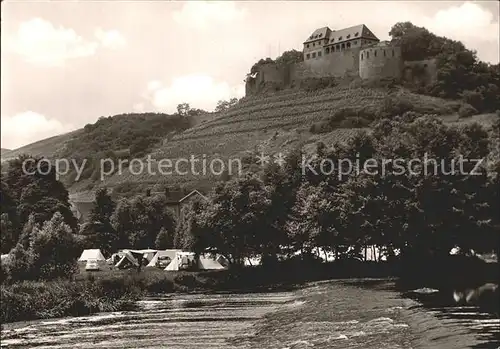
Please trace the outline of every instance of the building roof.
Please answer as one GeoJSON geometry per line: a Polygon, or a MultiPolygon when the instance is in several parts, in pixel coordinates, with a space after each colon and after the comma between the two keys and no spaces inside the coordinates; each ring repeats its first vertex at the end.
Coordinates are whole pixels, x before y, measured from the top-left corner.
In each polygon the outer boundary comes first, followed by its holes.
{"type": "Polygon", "coordinates": [[[185,196],[178,201],[181,202],[182,202],[192,196],[195,195],[201,196],[204,200],[208,200],[208,198],[197,190],[195,189],[185,196]]]}
{"type": "Polygon", "coordinates": [[[320,37],[329,39],[328,44],[335,44],[345,42],[351,40],[363,38],[368,39],[380,40],[363,24],[358,25],[338,30],[332,31],[327,27],[316,29],[310,37],[303,43],[307,43],[319,39],[319,34],[324,34],[320,37]],[[316,34],[318,36],[316,39],[316,34]],[[313,37],[313,39],[310,38],[313,37]]]}
{"type": "Polygon", "coordinates": [[[310,42],[322,39],[328,38],[331,32],[331,29],[328,27],[327,26],[320,28],[316,29],[304,43],[310,42]]]}

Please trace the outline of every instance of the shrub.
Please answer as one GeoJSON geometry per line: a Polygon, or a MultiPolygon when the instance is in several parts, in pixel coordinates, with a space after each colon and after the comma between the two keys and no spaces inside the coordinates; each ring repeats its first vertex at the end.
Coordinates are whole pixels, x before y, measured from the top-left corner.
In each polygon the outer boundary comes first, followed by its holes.
{"type": "Polygon", "coordinates": [[[178,275],[174,278],[174,282],[180,286],[184,286],[190,289],[193,289],[197,287],[200,283],[196,276],[192,274],[187,274],[181,273],[183,274],[178,275]]]}
{"type": "Polygon", "coordinates": [[[309,92],[312,92],[324,89],[331,87],[334,87],[338,85],[338,81],[336,78],[332,77],[322,77],[320,78],[311,78],[305,79],[300,81],[299,86],[299,88],[309,92]]]}
{"type": "Polygon", "coordinates": [[[478,114],[478,112],[476,108],[469,104],[463,104],[460,108],[459,107],[458,114],[460,118],[464,118],[472,116],[478,114]]]}
{"type": "Polygon", "coordinates": [[[384,100],[384,105],[382,111],[383,117],[391,117],[404,114],[406,112],[414,110],[415,108],[413,104],[410,100],[403,96],[399,96],[395,97],[391,96],[387,96],[384,100]]]}
{"type": "Polygon", "coordinates": [[[319,122],[317,122],[311,125],[310,129],[309,130],[311,133],[316,134],[326,133],[331,131],[331,127],[330,126],[327,122],[323,121],[319,122]]]}

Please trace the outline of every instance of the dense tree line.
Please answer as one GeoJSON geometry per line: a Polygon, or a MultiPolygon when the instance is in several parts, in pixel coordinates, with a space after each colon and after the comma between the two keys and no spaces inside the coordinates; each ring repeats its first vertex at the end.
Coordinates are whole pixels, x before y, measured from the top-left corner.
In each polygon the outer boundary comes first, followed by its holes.
{"type": "Polygon", "coordinates": [[[403,59],[410,61],[422,60],[432,58],[437,58],[438,69],[436,82],[422,88],[422,92],[445,98],[462,99],[480,112],[491,112],[500,109],[500,64],[493,65],[479,60],[475,51],[468,50],[461,42],[438,36],[430,32],[425,28],[416,26],[409,22],[399,22],[392,27],[389,33],[393,41],[401,45],[403,59]]]}
{"type": "Polygon", "coordinates": [[[177,245],[200,253],[208,251],[225,255],[233,264],[237,264],[247,257],[261,256],[270,260],[300,252],[305,256],[317,248],[332,252],[339,258],[358,257],[363,247],[375,245],[387,256],[444,256],[455,246],[464,254],[498,251],[500,232],[498,212],[499,178],[494,169],[498,167],[498,124],[489,131],[476,123],[459,128],[445,125],[438,118],[407,112],[403,116],[379,121],[371,134],[360,134],[345,145],[336,145],[330,149],[320,144],[315,157],[304,174],[299,151],[292,153],[283,167],[273,166],[260,173],[222,183],[212,191],[210,203],[195,203],[187,208],[177,234],[177,245]],[[362,166],[374,161],[379,165],[388,159],[400,159],[402,164],[408,164],[413,159],[423,160],[427,158],[438,162],[428,162],[427,171],[422,163],[411,171],[401,171],[394,162],[387,164],[384,174],[379,166],[377,173],[363,171],[348,174],[347,159],[362,166]],[[484,162],[476,169],[476,161],[462,162],[462,169],[458,165],[462,155],[466,159],[490,159],[488,165],[484,162]],[[325,163],[344,164],[324,173],[325,163]]]}

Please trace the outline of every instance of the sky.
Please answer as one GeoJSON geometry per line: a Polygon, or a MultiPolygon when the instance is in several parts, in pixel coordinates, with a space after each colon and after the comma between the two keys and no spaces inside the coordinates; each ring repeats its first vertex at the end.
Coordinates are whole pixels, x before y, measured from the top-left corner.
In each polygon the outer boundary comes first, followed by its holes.
{"type": "Polygon", "coordinates": [[[334,30],[364,23],[381,40],[387,40],[391,26],[397,22],[410,21],[416,25],[425,27],[436,34],[462,41],[468,48],[476,50],[480,59],[495,64],[499,62],[499,6],[497,1],[479,2],[450,2],[428,1],[419,2],[293,1],[241,1],[237,2],[193,1],[186,2],[164,1],[46,1],[6,0],[1,3],[2,16],[1,39],[1,147],[12,149],[93,123],[100,117],[123,113],[148,111],[174,113],[178,104],[186,102],[193,107],[213,111],[218,101],[244,96],[244,80],[252,65],[261,58],[274,58],[284,51],[292,49],[302,50],[302,43],[316,28],[327,26],[334,30]]]}

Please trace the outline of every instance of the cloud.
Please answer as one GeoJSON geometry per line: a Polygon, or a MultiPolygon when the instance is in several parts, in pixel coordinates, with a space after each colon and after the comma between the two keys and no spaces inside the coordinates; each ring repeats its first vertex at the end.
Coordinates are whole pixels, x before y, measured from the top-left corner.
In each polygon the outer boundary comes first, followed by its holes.
{"type": "Polygon", "coordinates": [[[123,47],[126,45],[126,41],[124,37],[116,30],[103,31],[103,30],[99,28],[95,30],[95,35],[103,47],[114,49],[118,49],[123,47]]]}
{"type": "Polygon", "coordinates": [[[27,62],[39,65],[57,66],[62,64],[68,59],[90,56],[95,54],[98,44],[84,39],[73,30],[62,27],[56,27],[50,22],[37,17],[28,21],[21,23],[15,36],[7,38],[6,43],[6,49],[22,56],[27,62]]]}
{"type": "Polygon", "coordinates": [[[422,25],[437,35],[444,36],[459,40],[475,42],[474,40],[498,42],[499,35],[498,18],[496,24],[493,14],[489,11],[474,3],[466,2],[459,6],[453,6],[443,10],[438,11],[433,17],[424,17],[422,25]]]}
{"type": "Polygon", "coordinates": [[[77,34],[73,29],[65,28],[61,26],[57,27],[52,23],[46,20],[39,18],[34,18],[20,24],[16,34],[7,37],[5,46],[7,51],[13,52],[21,56],[27,62],[41,66],[62,66],[67,60],[95,55],[99,47],[103,47],[115,49],[123,47],[126,42],[122,35],[117,30],[104,31],[99,28],[94,32],[97,40],[88,40],[77,34]]]}
{"type": "Polygon", "coordinates": [[[15,149],[38,140],[54,136],[63,133],[71,131],[74,127],[71,125],[64,125],[57,120],[48,118],[38,113],[31,111],[27,111],[11,116],[1,116],[1,148],[15,149]]]}
{"type": "Polygon", "coordinates": [[[198,108],[210,111],[215,108],[219,100],[227,100],[233,97],[239,98],[244,96],[244,85],[231,86],[225,82],[215,82],[210,76],[202,75],[189,75],[173,79],[171,84],[167,86],[158,81],[153,81],[148,84],[148,88],[145,97],[157,110],[169,113],[174,113],[178,104],[183,103],[189,103],[192,108],[198,108]]]}
{"type": "Polygon", "coordinates": [[[238,9],[236,3],[231,1],[186,1],[183,5],[180,11],[174,11],[172,15],[175,22],[188,26],[191,26],[199,28],[206,28],[210,22],[232,22],[240,20],[244,18],[246,14],[245,9],[238,9]]]}

